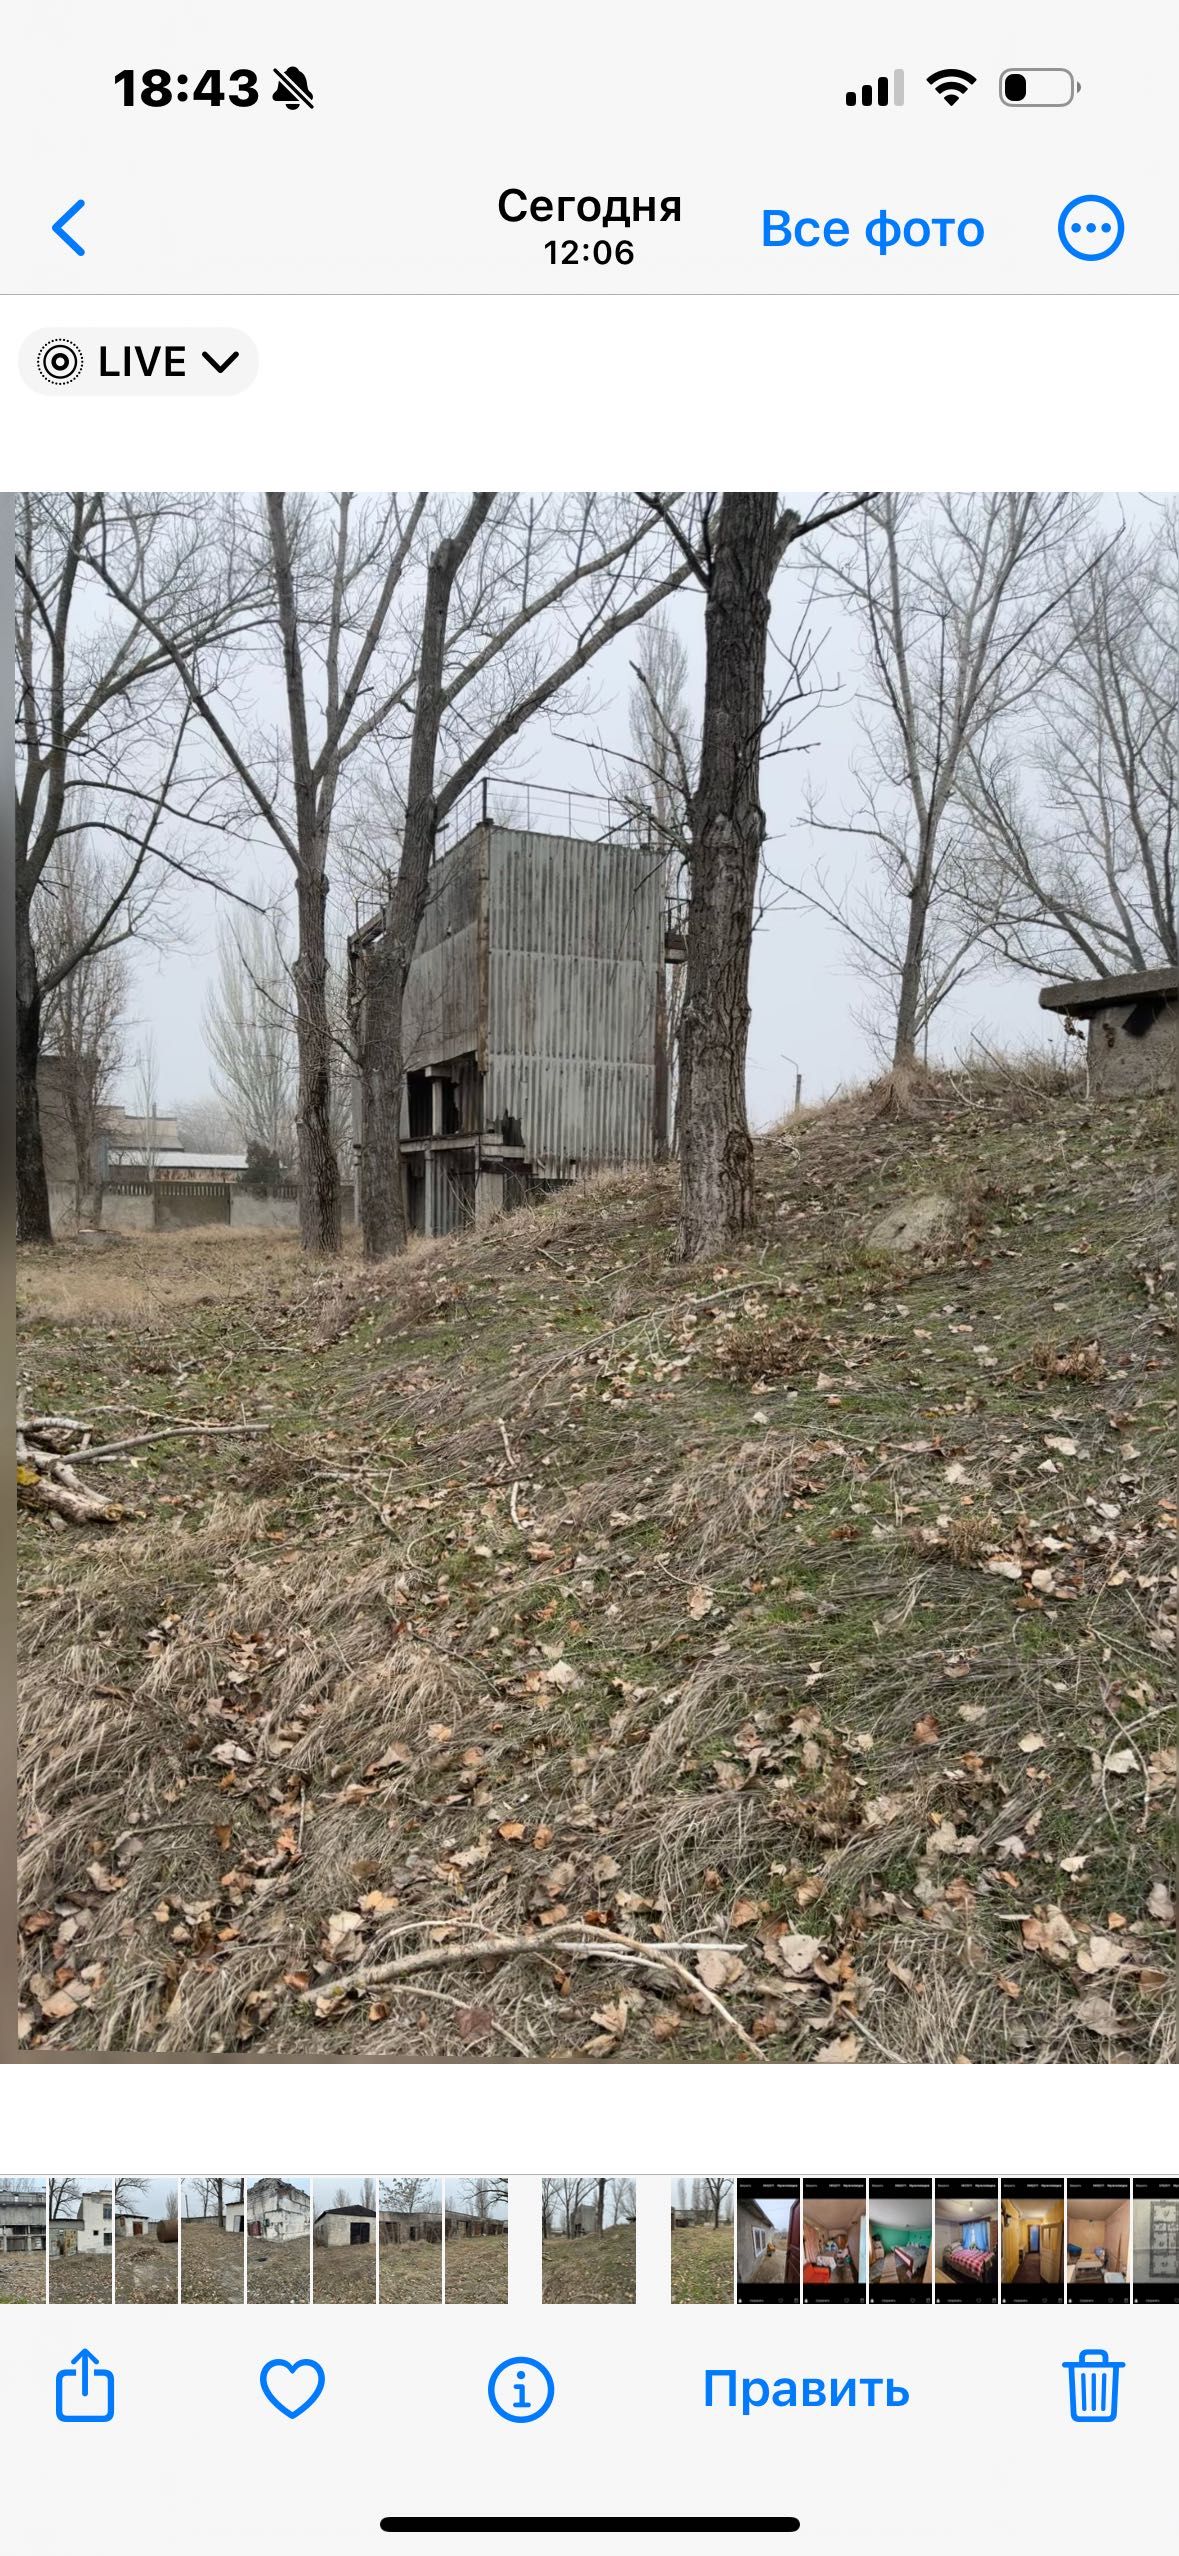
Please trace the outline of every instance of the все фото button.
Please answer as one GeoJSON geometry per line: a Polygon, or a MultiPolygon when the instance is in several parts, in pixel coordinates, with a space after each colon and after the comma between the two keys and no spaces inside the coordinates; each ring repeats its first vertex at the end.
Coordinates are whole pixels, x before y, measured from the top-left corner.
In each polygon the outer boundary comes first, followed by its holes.
{"type": "Polygon", "coordinates": [[[91,395],[187,397],[233,395],[252,386],[258,374],[258,351],[252,340],[240,330],[213,328],[168,336],[83,328],[42,331],[25,339],[20,350],[20,371],[28,387],[55,398],[91,395]]]}

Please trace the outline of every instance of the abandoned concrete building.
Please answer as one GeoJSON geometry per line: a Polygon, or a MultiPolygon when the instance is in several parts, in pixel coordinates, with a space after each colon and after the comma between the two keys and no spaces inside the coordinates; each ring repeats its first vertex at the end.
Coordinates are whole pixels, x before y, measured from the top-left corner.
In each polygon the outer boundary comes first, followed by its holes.
{"type": "MultiPolygon", "coordinates": [[[[278,2177],[261,2178],[249,2187],[244,2207],[244,2220],[249,2236],[275,2242],[283,2242],[306,2237],[311,2226],[311,2204],[309,2192],[278,2177]]],[[[240,2233],[243,2219],[243,2204],[227,2205],[224,2224],[231,2233],[240,2233]]]]}
{"type": "Polygon", "coordinates": [[[477,2238],[496,2236],[507,2237],[507,2218],[497,2218],[448,2210],[446,2218],[446,2234],[448,2239],[477,2238]]]}
{"type": "Polygon", "coordinates": [[[110,2193],[90,2192],[82,2195],[75,2212],[54,2215],[48,2222],[50,2250],[59,2256],[105,2252],[112,2249],[116,2230],[121,2237],[143,2232],[148,2221],[120,2210],[117,2214],[110,2193]]]}
{"type": "Polygon", "coordinates": [[[373,2209],[357,2205],[332,2205],[316,2214],[314,2225],[314,2244],[339,2247],[376,2244],[377,2215],[373,2209]]]}
{"type": "Polygon", "coordinates": [[[44,2253],[46,2249],[46,2197],[43,2191],[10,2192],[0,2199],[0,2254],[44,2253]]]}
{"type": "MultiPolygon", "coordinates": [[[[454,839],[439,853],[409,975],[403,1012],[402,1172],[410,1231],[438,1236],[524,1203],[592,1169],[645,1161],[666,1149],[668,1109],[664,868],[662,855],[623,824],[617,803],[528,789],[523,826],[496,822],[485,794],[460,813],[454,839]]],[[[362,1004],[365,960],[384,928],[381,912],[355,934],[349,948],[353,999],[362,1004]]],[[[356,1134],[362,1152],[364,1131],[358,1100],[356,1134]]]]}
{"type": "Polygon", "coordinates": [[[1040,1007],[1063,1016],[1067,1026],[1086,1022],[1090,1091],[1100,1097],[1145,1097],[1175,1089],[1179,1081],[1179,968],[1173,965],[1116,976],[1051,985],[1040,990],[1040,1007]]]}
{"type": "Polygon", "coordinates": [[[443,2235],[443,2220],[439,2211],[389,2211],[382,2208],[380,2215],[380,2240],[383,2245],[397,2245],[417,2242],[441,2243],[443,2235]]]}

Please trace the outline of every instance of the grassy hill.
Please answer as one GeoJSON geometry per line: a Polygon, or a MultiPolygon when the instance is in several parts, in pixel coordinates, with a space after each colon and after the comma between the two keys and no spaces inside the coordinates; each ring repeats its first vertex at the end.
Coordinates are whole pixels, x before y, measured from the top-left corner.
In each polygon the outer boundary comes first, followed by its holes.
{"type": "Polygon", "coordinates": [[[83,1415],[108,1440],[172,1422],[262,1422],[261,1435],[162,1439],[93,1472],[143,1513],[107,1530],[62,1530],[23,1515],[22,2031],[32,2047],[333,2055],[783,2061],[1158,2059],[1167,2055],[1173,1729],[1174,1259],[1164,1209],[1172,1114],[1166,1101],[1108,1108],[1014,1077],[936,1082],[903,1119],[853,1101],[799,1120],[759,1149],[759,1230],[722,1264],[674,1261],[675,1172],[602,1180],[481,1234],[416,1249],[391,1270],[309,1269],[286,1239],[210,1233],[22,1255],[23,1371],[28,1409],[83,1415]],[[905,1260],[871,1258],[866,1238],[883,1211],[932,1190],[948,1202],[940,1234],[905,1260]]]}

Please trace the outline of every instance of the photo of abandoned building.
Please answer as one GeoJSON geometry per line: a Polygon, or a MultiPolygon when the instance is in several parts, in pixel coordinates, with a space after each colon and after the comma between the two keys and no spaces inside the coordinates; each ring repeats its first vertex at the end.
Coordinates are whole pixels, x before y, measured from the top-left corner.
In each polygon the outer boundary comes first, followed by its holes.
{"type": "Polygon", "coordinates": [[[311,2179],[270,2175],[247,2184],[244,2205],[226,2207],[229,2228],[244,2214],[246,2245],[246,2296],[248,2304],[309,2304],[311,2296],[311,2179]]]}
{"type": "Polygon", "coordinates": [[[671,2300],[673,2304],[729,2304],[734,2296],[734,2183],[728,2177],[692,2177],[673,2180],[670,2215],[671,2237],[671,2300]]]}
{"type": "Polygon", "coordinates": [[[47,2194],[43,2176],[15,2174],[0,2177],[0,2305],[43,2304],[46,2294],[47,2194]]]}
{"type": "Polygon", "coordinates": [[[542,2298],[544,2305],[634,2305],[636,2293],[636,2182],[631,2176],[581,2177],[542,2178],[541,2197],[542,2249],[542,2298]]]}
{"type": "Polygon", "coordinates": [[[176,2305],[179,2300],[179,2239],[178,2188],[173,2178],[145,2176],[127,2179],[121,2189],[125,2206],[115,2214],[114,2304],[176,2305]]]}
{"type": "Polygon", "coordinates": [[[315,2177],[313,2186],[312,2259],[313,2302],[317,2305],[335,2303],[376,2304],[377,2293],[378,2225],[376,2182],[371,2178],[315,2177]]]}
{"type": "MultiPolygon", "coordinates": [[[[1169,1202],[1179,1030],[1179,499],[1156,491],[22,491],[18,494],[15,952],[20,2049],[53,2058],[608,2066],[1169,2064],[1174,2055],[1170,1738],[1159,1679],[1173,1652],[1175,1254],[1169,1202]],[[1087,1846],[1096,1772],[1104,1847],[1087,1846]]],[[[423,2299],[443,2282],[440,2198],[381,2209],[377,2254],[423,2299]]]]}
{"type": "Polygon", "coordinates": [[[443,2190],[439,2177],[404,2175],[379,2180],[379,2298],[381,2305],[443,2304],[444,2211],[443,2190]]]}
{"type": "Polygon", "coordinates": [[[180,2241],[180,2293],[182,2304],[242,2305],[245,2297],[245,2245],[244,2222],[245,2180],[241,2175],[184,2176],[181,2186],[180,2241]]]}
{"type": "Polygon", "coordinates": [[[120,2204],[117,2188],[108,2180],[67,2177],[48,2181],[48,2297],[50,2304],[108,2303],[112,2300],[115,2227],[120,2204]]]}
{"type": "Polygon", "coordinates": [[[509,2265],[509,2190],[507,2177],[477,2175],[445,2179],[444,2292],[446,2305],[481,2304],[507,2305],[509,2265]]]}

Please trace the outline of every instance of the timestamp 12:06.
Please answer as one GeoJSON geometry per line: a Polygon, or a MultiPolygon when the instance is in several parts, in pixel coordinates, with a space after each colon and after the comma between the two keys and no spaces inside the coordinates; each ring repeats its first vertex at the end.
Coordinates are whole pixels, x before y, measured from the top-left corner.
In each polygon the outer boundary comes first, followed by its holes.
{"type": "Polygon", "coordinates": [[[549,240],[544,243],[545,252],[551,264],[567,266],[590,261],[602,265],[612,262],[619,265],[628,265],[633,262],[634,250],[633,243],[626,241],[612,242],[601,238],[590,243],[567,239],[561,241],[549,240]]]}

